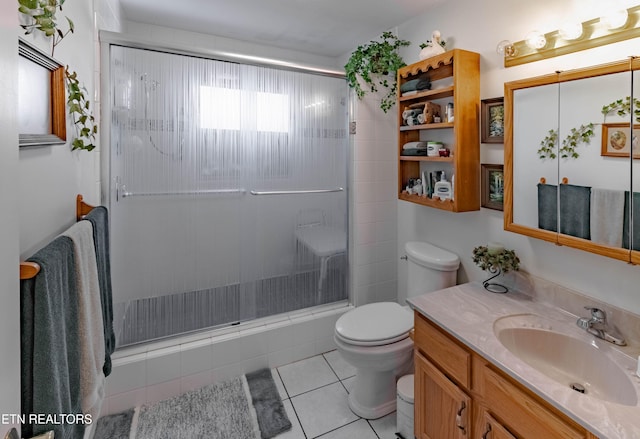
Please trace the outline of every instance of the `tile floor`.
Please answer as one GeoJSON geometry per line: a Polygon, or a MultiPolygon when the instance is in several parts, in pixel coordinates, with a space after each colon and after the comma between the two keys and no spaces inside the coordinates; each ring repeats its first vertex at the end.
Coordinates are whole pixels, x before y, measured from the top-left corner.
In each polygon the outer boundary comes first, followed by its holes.
{"type": "Polygon", "coordinates": [[[396,412],[375,420],[365,420],[352,413],[348,406],[347,397],[355,375],[355,369],[344,361],[336,350],[327,353],[272,369],[273,375],[292,426],[291,430],[278,436],[277,439],[311,439],[315,438],[328,439],[396,439],[396,412]]]}

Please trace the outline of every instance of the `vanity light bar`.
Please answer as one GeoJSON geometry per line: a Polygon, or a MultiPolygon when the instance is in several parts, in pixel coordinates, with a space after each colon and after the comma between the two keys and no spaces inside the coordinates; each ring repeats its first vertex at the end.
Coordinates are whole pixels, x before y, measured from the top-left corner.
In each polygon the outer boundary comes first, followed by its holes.
{"type": "Polygon", "coordinates": [[[563,38],[558,30],[544,34],[546,45],[539,49],[532,49],[525,40],[513,43],[509,49],[505,51],[504,67],[510,67],[550,58],[630,39],[640,37],[640,5],[627,9],[628,17],[625,25],[615,29],[607,29],[601,22],[600,17],[582,23],[583,31],[581,37],[574,40],[568,40],[563,38]]]}

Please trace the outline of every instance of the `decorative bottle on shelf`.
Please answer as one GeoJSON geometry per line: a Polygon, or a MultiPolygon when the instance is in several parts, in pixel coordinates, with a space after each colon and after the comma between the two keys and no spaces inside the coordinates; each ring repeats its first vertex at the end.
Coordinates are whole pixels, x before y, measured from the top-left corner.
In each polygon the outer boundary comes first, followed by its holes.
{"type": "Polygon", "coordinates": [[[436,182],[434,189],[434,197],[440,198],[440,200],[452,199],[452,187],[450,182],[446,180],[445,172],[442,172],[440,181],[436,182]]]}
{"type": "Polygon", "coordinates": [[[447,122],[451,123],[454,122],[454,110],[453,103],[451,102],[447,104],[446,110],[446,114],[447,122]]]}

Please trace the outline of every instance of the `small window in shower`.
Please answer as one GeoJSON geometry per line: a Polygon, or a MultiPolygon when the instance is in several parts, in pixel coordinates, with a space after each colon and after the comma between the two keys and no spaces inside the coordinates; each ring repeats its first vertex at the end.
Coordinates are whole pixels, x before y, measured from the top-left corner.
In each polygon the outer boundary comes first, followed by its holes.
{"type": "Polygon", "coordinates": [[[228,130],[240,130],[245,128],[254,129],[259,132],[272,132],[287,133],[289,129],[290,116],[288,96],[279,93],[253,92],[244,90],[209,86],[200,86],[200,119],[201,127],[205,129],[228,130]]]}

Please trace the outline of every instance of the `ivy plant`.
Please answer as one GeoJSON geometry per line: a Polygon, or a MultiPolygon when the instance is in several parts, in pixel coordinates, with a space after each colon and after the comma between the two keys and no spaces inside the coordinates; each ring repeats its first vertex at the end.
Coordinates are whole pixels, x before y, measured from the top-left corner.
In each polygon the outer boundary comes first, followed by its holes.
{"type": "Polygon", "coordinates": [[[18,0],[19,6],[18,11],[28,17],[29,23],[20,25],[25,31],[25,35],[30,35],[35,31],[39,31],[52,38],[52,47],[51,56],[53,56],[57,45],[70,33],[74,32],[75,26],[72,20],[66,17],[68,27],[66,31],[59,28],[56,15],[57,11],[62,11],[62,6],[65,0],[18,0]]]}
{"type": "MultiPolygon", "coordinates": [[[[432,40],[426,40],[426,42],[424,42],[419,45],[420,49],[423,49],[427,47],[431,47],[433,44],[432,40]]],[[[446,41],[444,40],[441,40],[440,39],[439,44],[444,50],[446,47],[446,41]]]]}
{"type": "Polygon", "coordinates": [[[497,267],[501,269],[502,273],[506,273],[510,271],[518,271],[520,262],[514,250],[503,250],[497,253],[490,253],[487,246],[479,246],[473,249],[473,261],[477,266],[483,270],[490,270],[497,267]]]}
{"type": "MultiPolygon", "coordinates": [[[[590,144],[590,139],[594,136],[593,127],[593,122],[586,125],[582,125],[578,128],[571,128],[570,132],[562,142],[562,146],[557,150],[561,158],[569,158],[576,159],[580,156],[576,150],[580,143],[590,144]]],[[[546,137],[540,142],[540,148],[537,152],[540,159],[554,159],[558,156],[555,153],[555,147],[558,142],[558,134],[557,130],[552,129],[546,137]]]]}
{"type": "Polygon", "coordinates": [[[72,150],[81,149],[89,151],[95,149],[95,142],[98,128],[95,122],[95,117],[91,114],[90,102],[86,97],[87,90],[79,83],[76,72],[70,72],[68,65],[65,71],[65,78],[68,94],[67,102],[69,113],[71,114],[76,132],[76,136],[72,141],[72,150]]]}
{"type": "Polygon", "coordinates": [[[540,147],[537,152],[539,157],[541,160],[548,159],[554,159],[558,156],[555,153],[555,149],[557,142],[558,138],[558,134],[557,130],[551,129],[548,134],[540,143],[540,147]]]}
{"type": "MultiPolygon", "coordinates": [[[[619,116],[624,116],[630,114],[631,108],[631,97],[626,95],[625,99],[619,99],[607,105],[603,106],[601,111],[604,116],[605,122],[607,115],[614,113],[619,116]]],[[[640,122],[640,100],[633,97],[633,111],[636,122],[640,122]]]]}
{"type": "Polygon", "coordinates": [[[365,89],[375,94],[380,86],[387,89],[386,95],[381,99],[380,108],[385,112],[392,108],[396,101],[397,80],[395,74],[398,69],[407,65],[397,51],[400,47],[409,46],[410,42],[399,38],[389,31],[382,33],[381,41],[372,41],[357,48],[351,55],[345,67],[348,85],[353,88],[360,99],[364,97],[366,93],[365,89]],[[359,78],[366,84],[364,90],[361,85],[359,78]]]}
{"type": "MultiPolygon", "coordinates": [[[[87,98],[88,91],[80,84],[76,71],[70,72],[68,65],[65,70],[65,83],[67,90],[67,102],[68,110],[72,118],[76,134],[71,142],[72,150],[80,149],[90,151],[94,149],[98,128],[91,110],[90,102],[87,98]]],[[[68,27],[66,31],[60,29],[56,15],[57,11],[62,11],[62,6],[66,0],[18,0],[18,11],[26,16],[29,23],[21,25],[27,36],[37,31],[52,39],[52,45],[51,56],[53,57],[56,47],[64,38],[75,30],[75,25],[71,19],[65,17],[68,27]]]]}

